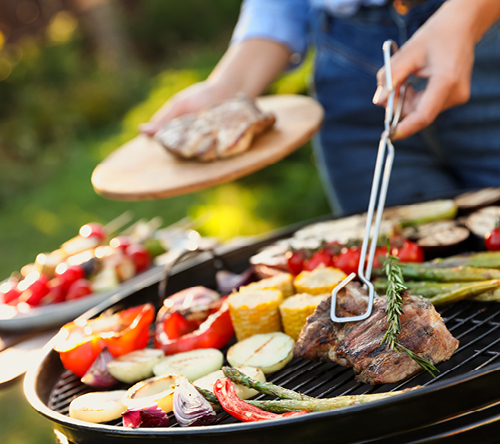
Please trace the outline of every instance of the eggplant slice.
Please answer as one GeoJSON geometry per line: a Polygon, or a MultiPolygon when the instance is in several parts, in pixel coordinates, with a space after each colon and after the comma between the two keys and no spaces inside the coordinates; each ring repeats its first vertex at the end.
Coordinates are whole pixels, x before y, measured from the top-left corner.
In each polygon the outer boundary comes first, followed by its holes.
{"type": "Polygon", "coordinates": [[[496,204],[500,202],[500,188],[495,188],[491,187],[465,193],[458,196],[454,199],[455,203],[461,212],[470,212],[484,207],[489,206],[496,204]]]}

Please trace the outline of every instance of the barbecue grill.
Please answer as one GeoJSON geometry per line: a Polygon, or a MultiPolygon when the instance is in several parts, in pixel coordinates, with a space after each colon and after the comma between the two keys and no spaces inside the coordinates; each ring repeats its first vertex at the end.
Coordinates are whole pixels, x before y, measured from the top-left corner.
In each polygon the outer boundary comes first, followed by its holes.
{"type": "MultiPolygon", "coordinates": [[[[206,444],[215,443],[302,443],[306,442],[343,444],[352,443],[490,443],[499,442],[500,418],[500,304],[463,301],[442,308],[440,312],[448,328],[461,344],[451,359],[438,365],[439,374],[434,378],[424,371],[400,384],[387,384],[374,387],[356,382],[352,370],[333,363],[317,363],[296,358],[282,370],[268,376],[269,381],[317,397],[386,392],[419,386],[418,390],[410,391],[395,397],[334,411],[310,413],[302,416],[251,423],[241,423],[221,410],[214,425],[181,429],[171,413],[169,427],[154,429],[127,429],[121,426],[121,420],[103,424],[93,424],[73,419],[68,416],[69,403],[75,397],[91,390],[75,376],[63,368],[58,355],[48,343],[43,358],[39,364],[28,372],[25,381],[25,393],[32,406],[52,422],[56,435],[61,442],[80,443],[121,443],[133,440],[144,442],[206,444]]],[[[263,247],[291,234],[286,232],[242,247],[220,249],[215,257],[209,253],[203,253],[194,259],[175,266],[168,280],[167,294],[172,294],[186,287],[200,285],[216,288],[215,271],[221,263],[230,264],[232,271],[240,272],[247,268],[249,258],[263,247]]],[[[116,310],[148,302],[158,303],[158,287],[163,275],[157,272],[144,281],[142,286],[128,290],[94,308],[81,317],[90,318],[111,307],[116,310]]],[[[272,399],[262,395],[258,399],[272,399]]]]}

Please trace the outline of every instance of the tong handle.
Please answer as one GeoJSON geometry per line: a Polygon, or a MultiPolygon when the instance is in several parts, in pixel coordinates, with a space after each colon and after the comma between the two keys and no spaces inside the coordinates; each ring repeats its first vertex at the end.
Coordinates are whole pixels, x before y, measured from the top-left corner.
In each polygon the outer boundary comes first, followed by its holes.
{"type": "Polygon", "coordinates": [[[336,316],[336,302],[338,292],[357,276],[353,272],[334,288],[332,292],[331,309],[331,319],[335,322],[351,322],[363,320],[369,317],[372,311],[375,291],[370,279],[377,242],[380,229],[395,152],[391,139],[396,129],[401,114],[406,84],[399,89],[399,99],[394,113],[394,107],[396,95],[396,91],[393,86],[392,72],[390,63],[391,51],[397,51],[397,44],[391,40],[387,40],[383,45],[386,87],[389,92],[385,115],[384,128],[379,145],[367,214],[365,231],[358,268],[358,276],[368,290],[368,305],[366,311],[359,316],[341,317],[336,316]],[[373,234],[371,233],[375,208],[377,204],[377,209],[373,234]],[[385,167],[382,175],[382,166],[385,167]],[[368,251],[368,259],[366,259],[368,251]]]}

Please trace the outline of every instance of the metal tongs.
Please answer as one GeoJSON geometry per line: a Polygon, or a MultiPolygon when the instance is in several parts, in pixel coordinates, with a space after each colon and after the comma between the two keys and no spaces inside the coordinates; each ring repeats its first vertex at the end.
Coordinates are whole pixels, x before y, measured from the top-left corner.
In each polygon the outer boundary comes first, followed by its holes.
{"type": "Polygon", "coordinates": [[[376,248],[391,173],[395,151],[391,139],[394,134],[401,115],[406,83],[399,88],[399,97],[395,111],[396,90],[393,86],[390,60],[391,56],[391,48],[395,53],[398,49],[396,43],[391,40],[386,40],[383,45],[386,87],[389,92],[388,100],[385,110],[384,131],[381,136],[372,184],[370,199],[368,207],[366,225],[358,269],[358,276],[368,290],[368,305],[365,313],[357,316],[343,317],[336,317],[336,302],[338,292],[356,277],[356,273],[352,273],[336,286],[332,292],[331,309],[331,321],[342,323],[364,320],[369,317],[372,311],[375,292],[374,287],[370,280],[374,256],[376,248]],[[377,202],[377,207],[374,230],[372,234],[372,226],[374,211],[377,202]],[[385,165],[381,184],[380,185],[383,164],[385,165]],[[365,259],[369,247],[368,261],[365,259]]]}

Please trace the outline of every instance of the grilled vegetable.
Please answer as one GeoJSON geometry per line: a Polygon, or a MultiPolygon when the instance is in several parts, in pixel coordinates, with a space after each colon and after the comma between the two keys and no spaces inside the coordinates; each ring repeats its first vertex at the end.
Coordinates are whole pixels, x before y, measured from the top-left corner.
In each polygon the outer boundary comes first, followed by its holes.
{"type": "Polygon", "coordinates": [[[279,308],[284,331],[296,341],[302,329],[306,322],[307,317],[314,312],[315,309],[324,297],[328,297],[330,293],[315,296],[305,293],[301,293],[288,298],[281,304],[279,308]]]}
{"type": "Polygon", "coordinates": [[[498,219],[497,219],[495,223],[495,227],[487,233],[486,234],[484,240],[487,250],[492,251],[496,251],[500,250],[500,218],[498,219]]]}
{"type": "Polygon", "coordinates": [[[273,419],[278,419],[284,417],[297,416],[308,413],[306,411],[295,411],[279,415],[275,413],[265,411],[259,408],[249,404],[239,399],[236,394],[233,384],[230,379],[223,379],[216,381],[214,387],[214,393],[223,409],[233,416],[242,421],[247,422],[259,421],[273,419]]]}
{"type": "Polygon", "coordinates": [[[456,246],[468,239],[470,235],[470,231],[466,227],[458,226],[456,221],[449,220],[439,221],[409,227],[403,231],[404,235],[417,243],[417,245],[426,251],[438,252],[445,249],[456,246]]]}
{"type": "Polygon", "coordinates": [[[62,327],[59,333],[59,339],[54,348],[59,354],[64,367],[81,377],[85,374],[102,350],[106,347],[115,358],[134,350],[143,348],[147,345],[149,338],[149,328],[154,318],[154,306],[149,303],[121,311],[111,315],[104,314],[97,318],[85,321],[78,320],[69,323],[62,327]]]}
{"type": "Polygon", "coordinates": [[[282,292],[278,290],[264,289],[256,290],[240,291],[229,296],[228,300],[229,310],[233,326],[237,337],[240,341],[253,335],[261,333],[277,332],[282,330],[279,310],[279,306],[283,300],[282,292]]]}
{"type": "MultiPolygon", "coordinates": [[[[218,379],[224,378],[225,374],[222,370],[218,370],[194,381],[193,385],[200,389],[205,389],[213,392],[213,386],[218,379]]],[[[265,382],[266,379],[264,373],[260,369],[253,367],[247,367],[249,366],[235,369],[249,376],[253,380],[261,382],[265,382]]],[[[237,396],[241,399],[247,399],[259,394],[257,390],[238,384],[235,388],[237,396]]]]}
{"type": "Polygon", "coordinates": [[[280,332],[274,332],[272,333],[260,334],[252,336],[231,346],[227,353],[227,361],[234,367],[250,366],[260,368],[265,374],[274,372],[279,370],[286,366],[293,358],[293,349],[296,342],[289,336],[280,332]]]}
{"type": "Polygon", "coordinates": [[[495,204],[500,202],[500,188],[495,188],[491,187],[489,188],[485,188],[475,191],[471,191],[460,195],[454,198],[455,203],[461,211],[469,211],[477,209],[486,206],[495,204]]]}
{"type": "Polygon", "coordinates": [[[117,384],[118,380],[110,373],[107,367],[108,363],[113,360],[113,357],[106,347],[104,348],[89,369],[81,379],[81,382],[89,386],[96,388],[107,388],[117,384]]]}
{"type": "Polygon", "coordinates": [[[158,349],[144,348],[118,357],[107,363],[107,368],[111,375],[119,381],[131,384],[153,376],[153,368],[164,356],[164,352],[158,349]]]}
{"type": "Polygon", "coordinates": [[[173,411],[178,423],[182,427],[207,425],[213,423],[216,418],[216,414],[209,402],[200,394],[192,384],[185,380],[181,380],[175,390],[173,400],[173,411]]]}
{"type": "Polygon", "coordinates": [[[170,374],[151,378],[145,380],[137,383],[128,389],[123,396],[123,402],[127,408],[143,408],[156,405],[167,413],[173,410],[173,397],[175,386],[185,377],[175,374],[170,374]]]}
{"type": "Polygon", "coordinates": [[[219,370],[222,366],[224,358],[223,354],[217,349],[196,349],[191,351],[176,354],[165,357],[153,367],[153,372],[156,376],[173,373],[182,375],[190,381],[198,379],[216,370],[219,370]]]}
{"type": "Polygon", "coordinates": [[[331,267],[319,267],[311,271],[303,271],[294,279],[294,285],[298,293],[308,293],[314,295],[329,293],[347,276],[342,270],[331,267]]]}
{"type": "Polygon", "coordinates": [[[239,369],[232,367],[224,366],[222,369],[223,374],[237,384],[256,390],[262,393],[284,399],[307,400],[314,398],[302,394],[276,385],[270,382],[259,381],[244,373],[239,369]]]}
{"type": "Polygon", "coordinates": [[[220,348],[227,344],[234,334],[226,298],[220,298],[218,294],[212,290],[201,287],[194,287],[185,291],[166,299],[157,316],[155,334],[155,347],[162,349],[167,355],[202,348],[220,348]]]}
{"type": "Polygon", "coordinates": [[[401,264],[401,268],[405,279],[420,280],[426,280],[438,282],[454,282],[479,281],[495,279],[500,279],[500,270],[472,267],[438,268],[431,268],[423,266],[420,264],[401,264]]]}
{"type": "Polygon", "coordinates": [[[500,288],[500,280],[496,279],[497,280],[492,280],[479,282],[466,286],[462,286],[461,288],[439,295],[434,296],[430,298],[431,302],[435,305],[441,305],[447,303],[455,302],[464,299],[475,298],[473,297],[478,296],[487,291],[492,291],[500,288]]]}
{"type": "Polygon", "coordinates": [[[251,283],[247,285],[240,287],[239,291],[241,292],[259,290],[266,289],[277,290],[281,291],[283,297],[286,298],[294,294],[295,292],[292,275],[288,273],[280,273],[275,276],[268,278],[262,279],[256,282],[251,283]]]}
{"type": "Polygon", "coordinates": [[[325,398],[323,399],[315,398],[307,400],[296,400],[288,399],[264,401],[257,400],[247,401],[246,402],[261,409],[276,413],[280,413],[298,411],[304,411],[313,412],[334,410],[360,404],[379,400],[398,395],[413,389],[399,391],[364,395],[341,396],[334,398],[325,398]]]}
{"type": "MultiPolygon", "coordinates": [[[[417,387],[404,390],[385,393],[363,395],[341,396],[334,398],[326,398],[322,399],[310,397],[302,394],[268,382],[262,382],[256,381],[236,369],[229,367],[223,367],[224,374],[230,379],[237,384],[241,384],[247,387],[256,389],[262,393],[280,398],[280,400],[268,401],[250,400],[245,402],[251,405],[271,412],[278,413],[306,410],[309,411],[322,411],[333,410],[359,404],[378,400],[393,396],[416,389],[417,387]]],[[[203,392],[209,401],[212,399],[208,393],[203,392]]]]}
{"type": "Polygon", "coordinates": [[[385,209],[384,214],[384,218],[390,219],[399,223],[403,226],[414,225],[421,224],[437,220],[452,219],[456,216],[458,208],[453,200],[449,199],[447,200],[439,200],[410,205],[401,206],[385,209]]]}
{"type": "Polygon", "coordinates": [[[495,223],[500,216],[500,206],[488,206],[477,211],[465,218],[464,223],[467,228],[476,236],[481,239],[484,239],[485,235],[489,232],[495,227],[495,223]]]}
{"type": "Polygon", "coordinates": [[[155,405],[153,405],[143,408],[136,408],[128,409],[122,413],[124,427],[133,428],[141,428],[164,427],[168,426],[169,419],[167,413],[155,405]]]}
{"type": "Polygon", "coordinates": [[[126,407],[122,401],[123,397],[127,391],[121,390],[114,391],[88,393],[74,399],[70,404],[69,409],[69,414],[71,418],[77,419],[89,422],[96,423],[106,422],[119,418],[126,409],[126,407]]]}

